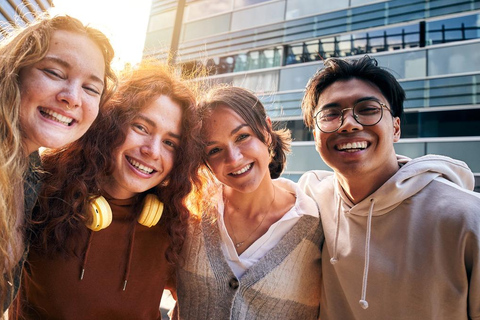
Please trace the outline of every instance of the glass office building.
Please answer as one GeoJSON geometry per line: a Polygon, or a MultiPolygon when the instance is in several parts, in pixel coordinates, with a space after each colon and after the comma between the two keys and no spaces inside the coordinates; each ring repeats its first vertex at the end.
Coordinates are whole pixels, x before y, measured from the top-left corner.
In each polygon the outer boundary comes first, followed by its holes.
{"type": "Polygon", "coordinates": [[[11,31],[12,27],[23,26],[27,23],[32,20],[38,15],[46,11],[50,8],[54,6],[52,0],[2,0],[0,3],[0,39],[11,31]]]}
{"type": "MultiPolygon", "coordinates": [[[[176,62],[183,70],[188,71],[200,64],[207,66],[209,71],[208,79],[215,83],[229,83],[254,90],[265,104],[272,119],[291,129],[294,140],[285,175],[296,181],[303,172],[312,169],[328,169],[315,150],[312,135],[302,122],[300,103],[306,83],[316,70],[322,67],[322,59],[330,57],[360,57],[367,54],[377,59],[380,65],[391,70],[406,91],[405,117],[402,121],[402,138],[395,146],[397,153],[412,157],[428,154],[442,154],[465,161],[476,175],[476,191],[480,190],[480,13],[480,1],[446,0],[393,0],[389,1],[369,0],[186,0],[176,62]]],[[[169,0],[153,0],[144,52],[145,56],[166,59],[174,30],[178,2],[169,0]]]]}

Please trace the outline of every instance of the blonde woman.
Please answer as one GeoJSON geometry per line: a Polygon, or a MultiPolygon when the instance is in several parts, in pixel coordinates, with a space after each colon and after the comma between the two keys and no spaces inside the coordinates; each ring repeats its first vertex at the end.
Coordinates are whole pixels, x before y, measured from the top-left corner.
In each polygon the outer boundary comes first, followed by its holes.
{"type": "Polygon", "coordinates": [[[78,20],[67,16],[41,17],[28,26],[14,32],[0,43],[0,135],[0,268],[4,276],[0,278],[0,311],[5,311],[17,291],[24,257],[28,245],[25,241],[23,225],[36,199],[36,192],[38,188],[38,177],[35,173],[34,163],[38,163],[38,147],[59,148],[81,137],[90,126],[96,117],[102,104],[111,96],[116,80],[110,65],[114,53],[109,41],[104,34],[95,29],[85,26],[78,20]],[[29,156],[31,163],[29,168],[29,156]]]}

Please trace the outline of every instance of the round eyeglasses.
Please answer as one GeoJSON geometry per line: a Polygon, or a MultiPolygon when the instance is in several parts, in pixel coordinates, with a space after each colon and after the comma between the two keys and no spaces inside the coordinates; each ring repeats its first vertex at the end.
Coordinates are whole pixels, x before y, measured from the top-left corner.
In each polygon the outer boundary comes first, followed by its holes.
{"type": "Polygon", "coordinates": [[[391,114],[391,110],[384,104],[376,100],[363,100],[354,104],[353,108],[325,107],[317,112],[314,117],[318,129],[325,133],[332,133],[337,131],[342,125],[344,121],[344,112],[352,109],[353,117],[357,122],[363,126],[374,126],[383,118],[383,108],[387,109],[391,114]]]}

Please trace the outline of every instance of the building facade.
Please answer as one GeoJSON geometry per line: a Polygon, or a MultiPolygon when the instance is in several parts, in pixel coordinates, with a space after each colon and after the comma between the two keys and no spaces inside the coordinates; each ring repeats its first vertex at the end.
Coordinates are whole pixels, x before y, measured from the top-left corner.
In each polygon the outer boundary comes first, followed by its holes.
{"type": "MultiPolygon", "coordinates": [[[[470,0],[282,0],[186,0],[176,62],[187,72],[199,64],[207,66],[210,71],[208,81],[229,83],[254,90],[265,104],[272,119],[291,129],[294,140],[285,175],[296,181],[302,173],[311,169],[328,169],[315,151],[312,134],[303,124],[300,105],[306,83],[316,70],[322,67],[322,59],[333,57],[360,57],[367,54],[377,59],[380,66],[387,68],[396,76],[406,92],[405,117],[402,121],[402,138],[395,145],[396,152],[413,158],[427,154],[442,154],[466,161],[476,176],[476,190],[480,191],[480,1],[470,0]]],[[[145,56],[167,59],[174,29],[178,1],[164,0],[153,0],[144,52],[145,56]]]]}
{"type": "Polygon", "coordinates": [[[49,8],[53,7],[53,0],[0,0],[0,38],[8,34],[14,27],[23,26],[40,14],[47,11],[49,8]]]}

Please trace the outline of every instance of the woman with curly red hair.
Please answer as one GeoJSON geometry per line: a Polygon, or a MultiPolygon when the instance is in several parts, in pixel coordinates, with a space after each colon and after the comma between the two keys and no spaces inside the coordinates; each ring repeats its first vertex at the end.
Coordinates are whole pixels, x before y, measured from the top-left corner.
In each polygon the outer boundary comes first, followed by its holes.
{"type": "Polygon", "coordinates": [[[81,139],[65,148],[47,153],[42,156],[46,178],[39,200],[39,206],[34,215],[32,247],[26,263],[22,285],[15,314],[28,319],[48,319],[57,318],[80,319],[160,319],[159,305],[163,291],[168,284],[184,240],[189,214],[184,202],[196,177],[199,153],[196,140],[198,136],[194,94],[163,65],[145,62],[121,78],[119,88],[90,130],[81,139]]]}

